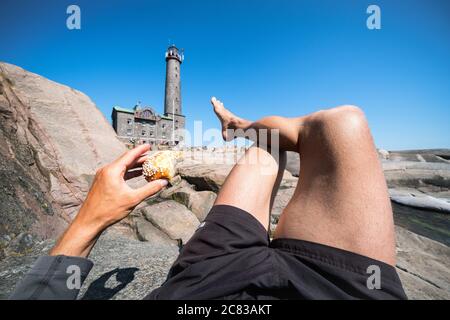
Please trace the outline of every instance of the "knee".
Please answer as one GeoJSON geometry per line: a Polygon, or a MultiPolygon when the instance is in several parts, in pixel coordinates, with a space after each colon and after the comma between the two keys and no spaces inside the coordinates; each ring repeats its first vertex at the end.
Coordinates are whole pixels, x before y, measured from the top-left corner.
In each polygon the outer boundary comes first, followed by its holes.
{"type": "Polygon", "coordinates": [[[363,111],[358,107],[350,105],[346,105],[326,110],[320,111],[314,114],[312,118],[312,123],[311,127],[315,133],[323,139],[332,138],[334,141],[343,139],[347,141],[360,138],[360,137],[369,133],[368,124],[363,111]]]}
{"type": "Polygon", "coordinates": [[[243,165],[247,166],[247,170],[251,170],[251,168],[258,168],[258,170],[262,170],[265,174],[276,175],[278,171],[280,158],[283,156],[275,152],[272,153],[270,149],[265,146],[259,146],[256,144],[246,150],[245,155],[236,163],[239,165],[243,165]]]}

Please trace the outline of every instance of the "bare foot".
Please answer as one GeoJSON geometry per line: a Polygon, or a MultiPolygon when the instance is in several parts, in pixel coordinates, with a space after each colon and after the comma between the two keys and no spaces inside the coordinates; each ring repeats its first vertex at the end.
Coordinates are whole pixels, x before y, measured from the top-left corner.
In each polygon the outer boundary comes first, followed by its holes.
{"type": "Polygon", "coordinates": [[[251,123],[248,121],[243,119],[236,116],[227,109],[224,106],[222,102],[218,100],[214,97],[212,97],[211,102],[214,108],[214,111],[219,119],[221,123],[222,127],[222,136],[225,141],[230,141],[235,138],[234,135],[227,136],[227,129],[244,129],[251,123]]]}

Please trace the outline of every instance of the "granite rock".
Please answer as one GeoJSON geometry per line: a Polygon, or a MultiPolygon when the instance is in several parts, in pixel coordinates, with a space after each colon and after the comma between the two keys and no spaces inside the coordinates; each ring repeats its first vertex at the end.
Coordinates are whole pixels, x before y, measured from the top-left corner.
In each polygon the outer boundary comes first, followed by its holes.
{"type": "MultiPolygon", "coordinates": [[[[28,233],[39,239],[54,238],[61,233],[77,212],[85,196],[97,168],[111,161],[124,151],[125,147],[117,138],[109,123],[91,100],[85,94],[66,86],[57,83],[13,65],[0,62],[0,236],[8,236],[12,241],[22,233],[28,233]]],[[[8,250],[9,243],[4,242],[0,248],[1,258],[8,250]]]]}
{"type": "Polygon", "coordinates": [[[448,267],[450,264],[450,249],[448,246],[411,232],[401,227],[396,226],[397,250],[397,269],[407,295],[410,299],[450,299],[450,271],[448,267]]]}
{"type": "Polygon", "coordinates": [[[176,240],[181,239],[183,243],[187,242],[196,230],[200,223],[196,216],[183,205],[173,200],[161,202],[141,209],[143,216],[155,226],[168,235],[171,239],[176,240]]]}

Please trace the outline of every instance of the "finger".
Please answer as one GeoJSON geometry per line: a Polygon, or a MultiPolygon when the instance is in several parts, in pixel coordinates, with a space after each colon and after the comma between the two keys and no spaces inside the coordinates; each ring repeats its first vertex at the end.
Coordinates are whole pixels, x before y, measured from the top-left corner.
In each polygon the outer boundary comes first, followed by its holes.
{"type": "Polygon", "coordinates": [[[129,169],[133,169],[137,168],[142,167],[142,164],[147,160],[149,155],[147,154],[142,155],[139,159],[138,158],[135,162],[129,169]]]}
{"type": "Polygon", "coordinates": [[[124,153],[120,158],[116,160],[116,164],[129,168],[133,166],[138,159],[139,159],[141,155],[150,150],[150,145],[148,144],[144,144],[134,148],[124,153]]]}
{"type": "Polygon", "coordinates": [[[134,192],[140,201],[142,201],[148,197],[152,196],[163,188],[168,184],[168,181],[164,179],[158,179],[160,180],[155,180],[145,185],[144,186],[134,190],[134,192]]]}
{"type": "Polygon", "coordinates": [[[138,170],[129,171],[125,173],[124,178],[126,180],[132,179],[133,178],[141,176],[143,171],[142,169],[136,169],[138,170]]]}

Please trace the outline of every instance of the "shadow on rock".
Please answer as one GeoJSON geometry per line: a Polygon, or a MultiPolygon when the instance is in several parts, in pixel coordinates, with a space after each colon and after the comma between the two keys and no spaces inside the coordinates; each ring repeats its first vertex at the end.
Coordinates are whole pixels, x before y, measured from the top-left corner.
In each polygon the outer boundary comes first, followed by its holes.
{"type": "Polygon", "coordinates": [[[82,298],[82,300],[107,300],[112,298],[116,294],[123,289],[130,283],[134,280],[135,274],[140,269],[132,267],[134,268],[122,268],[124,269],[117,268],[102,275],[97,279],[92,282],[86,292],[82,298]],[[114,287],[110,288],[106,286],[107,281],[113,277],[115,274],[115,279],[118,284],[114,287]]]}

